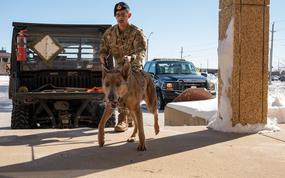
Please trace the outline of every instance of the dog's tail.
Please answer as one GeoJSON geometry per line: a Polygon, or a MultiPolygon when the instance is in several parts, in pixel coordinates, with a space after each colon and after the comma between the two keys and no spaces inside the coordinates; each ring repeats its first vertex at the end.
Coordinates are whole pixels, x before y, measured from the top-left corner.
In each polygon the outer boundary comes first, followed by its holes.
{"type": "Polygon", "coordinates": [[[146,85],[145,101],[147,105],[147,108],[150,113],[154,114],[154,126],[156,136],[158,134],[160,129],[159,128],[158,120],[157,103],[157,98],[156,89],[151,76],[149,75],[145,75],[147,86],[146,85]]]}
{"type": "Polygon", "coordinates": [[[149,74],[145,74],[146,83],[146,87],[145,100],[147,106],[147,110],[151,113],[156,113],[157,109],[157,98],[156,89],[152,79],[150,75],[149,74]]]}

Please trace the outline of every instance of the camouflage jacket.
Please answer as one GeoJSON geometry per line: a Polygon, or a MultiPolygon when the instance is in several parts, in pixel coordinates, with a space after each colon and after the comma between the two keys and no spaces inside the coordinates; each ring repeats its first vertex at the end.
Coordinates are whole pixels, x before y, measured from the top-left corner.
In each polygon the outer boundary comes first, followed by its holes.
{"type": "Polygon", "coordinates": [[[121,65],[123,61],[122,60],[124,56],[131,56],[132,62],[132,68],[135,69],[141,69],[142,67],[142,62],[145,56],[146,48],[146,44],[142,30],[141,30],[137,27],[131,24],[130,24],[124,32],[119,32],[119,28],[117,24],[109,28],[104,34],[102,38],[102,39],[99,52],[100,58],[107,58],[107,56],[111,54],[114,57],[116,65],[121,65]]]}

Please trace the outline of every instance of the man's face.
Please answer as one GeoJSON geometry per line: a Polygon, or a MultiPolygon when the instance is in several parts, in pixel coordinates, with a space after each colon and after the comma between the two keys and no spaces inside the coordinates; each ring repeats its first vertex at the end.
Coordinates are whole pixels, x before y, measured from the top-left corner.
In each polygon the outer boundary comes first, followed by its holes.
{"type": "Polygon", "coordinates": [[[131,13],[129,11],[125,10],[121,10],[116,12],[116,17],[115,15],[118,24],[119,24],[123,25],[128,23],[128,19],[131,17],[131,13]]]}

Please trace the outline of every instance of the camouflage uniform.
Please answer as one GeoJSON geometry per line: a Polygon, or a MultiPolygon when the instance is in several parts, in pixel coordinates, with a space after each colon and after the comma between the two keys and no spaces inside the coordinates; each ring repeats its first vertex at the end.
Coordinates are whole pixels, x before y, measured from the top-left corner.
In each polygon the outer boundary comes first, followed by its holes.
{"type": "MultiPolygon", "coordinates": [[[[110,55],[114,56],[115,61],[115,65],[120,67],[122,65],[124,56],[131,56],[131,61],[132,70],[137,72],[142,70],[142,62],[145,56],[146,48],[146,44],[142,30],[135,26],[131,24],[121,33],[117,24],[109,28],[104,34],[102,39],[99,53],[100,57],[106,59],[110,55]]],[[[124,103],[120,103],[119,110],[118,123],[126,121],[126,116],[128,113],[124,103]]],[[[124,131],[128,128],[116,129],[117,125],[114,131],[124,131]]],[[[131,120],[129,116],[129,122],[131,120]]]]}
{"type": "Polygon", "coordinates": [[[105,58],[110,54],[114,57],[116,65],[120,66],[121,65],[123,61],[122,60],[124,56],[131,56],[133,61],[132,62],[132,68],[136,70],[137,69],[142,69],[142,60],[143,60],[145,56],[146,46],[146,41],[145,43],[143,32],[137,27],[133,25],[129,25],[125,31],[123,32],[119,32],[119,28],[118,25],[114,25],[107,30],[103,36],[103,38],[101,44],[99,54],[100,54],[100,58],[105,58]]]}

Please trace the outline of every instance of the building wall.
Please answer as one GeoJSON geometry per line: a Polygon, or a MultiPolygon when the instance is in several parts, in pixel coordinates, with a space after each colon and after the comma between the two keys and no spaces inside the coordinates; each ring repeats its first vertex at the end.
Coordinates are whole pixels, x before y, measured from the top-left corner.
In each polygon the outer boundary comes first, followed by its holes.
{"type": "Polygon", "coordinates": [[[5,52],[7,51],[1,51],[0,54],[0,75],[5,75],[9,74],[7,72],[7,67],[10,67],[10,54],[8,53],[5,52]]]}

